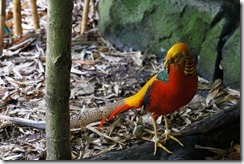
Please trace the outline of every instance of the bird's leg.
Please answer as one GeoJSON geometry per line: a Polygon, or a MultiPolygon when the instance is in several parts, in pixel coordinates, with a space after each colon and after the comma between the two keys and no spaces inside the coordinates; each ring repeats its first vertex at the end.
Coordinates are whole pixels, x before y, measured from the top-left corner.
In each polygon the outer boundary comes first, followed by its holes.
{"type": "Polygon", "coordinates": [[[171,139],[175,141],[181,145],[182,146],[184,146],[182,143],[171,134],[170,135],[171,132],[168,127],[168,124],[166,115],[164,115],[165,127],[165,133],[162,135],[165,137],[163,141],[164,144],[167,140],[171,139]]]}
{"type": "Polygon", "coordinates": [[[156,122],[153,118],[152,121],[153,119],[152,123],[153,121],[154,132],[154,136],[153,140],[155,144],[154,149],[154,155],[155,155],[157,151],[157,147],[159,147],[166,151],[168,153],[172,154],[172,152],[162,145],[159,141],[158,135],[157,131],[156,122]]]}

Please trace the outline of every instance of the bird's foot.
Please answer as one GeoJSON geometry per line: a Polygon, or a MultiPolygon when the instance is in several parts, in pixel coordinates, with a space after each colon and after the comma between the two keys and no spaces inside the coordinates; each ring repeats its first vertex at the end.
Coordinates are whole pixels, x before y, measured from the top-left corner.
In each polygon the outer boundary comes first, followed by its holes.
{"type": "Polygon", "coordinates": [[[155,137],[153,138],[154,144],[154,155],[156,155],[157,149],[157,147],[159,147],[165,151],[170,154],[173,154],[173,152],[172,152],[165,147],[160,143],[160,139],[155,137]]]}
{"type": "Polygon", "coordinates": [[[181,134],[171,134],[171,131],[169,130],[165,130],[165,133],[162,135],[164,138],[163,142],[162,140],[163,144],[165,144],[167,140],[171,139],[175,141],[182,146],[184,146],[178,139],[173,136],[178,136],[181,134]]]}

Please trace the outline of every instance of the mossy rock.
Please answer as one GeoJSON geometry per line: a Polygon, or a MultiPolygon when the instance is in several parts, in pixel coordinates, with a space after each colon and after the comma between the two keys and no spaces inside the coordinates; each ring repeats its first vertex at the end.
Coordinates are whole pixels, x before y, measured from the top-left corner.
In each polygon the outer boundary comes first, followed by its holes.
{"type": "Polygon", "coordinates": [[[222,59],[221,64],[223,71],[223,80],[224,84],[231,87],[236,89],[240,88],[241,78],[241,58],[240,53],[241,55],[240,48],[240,26],[239,26],[226,42],[222,50],[222,59]]]}
{"type": "Polygon", "coordinates": [[[125,51],[134,50],[143,51],[150,47],[149,53],[153,53],[163,59],[167,50],[175,43],[180,42],[184,42],[188,44],[197,62],[199,70],[199,75],[213,82],[216,78],[223,78],[222,70],[219,69],[219,65],[221,60],[221,49],[224,44],[223,40],[231,33],[231,27],[235,28],[235,24],[239,22],[240,8],[240,2],[236,0],[214,0],[210,1],[200,0],[162,0],[164,1],[146,0],[143,1],[139,0],[128,1],[124,0],[101,0],[99,3],[99,19],[98,28],[101,34],[120,50],[125,51]],[[197,61],[199,57],[201,61],[197,61]]]}
{"type": "Polygon", "coordinates": [[[221,54],[220,53],[222,47],[221,46],[219,43],[219,38],[221,38],[222,34],[223,27],[226,25],[226,21],[225,19],[221,19],[220,21],[213,26],[211,30],[207,33],[206,38],[205,38],[200,50],[198,60],[198,71],[201,76],[206,77],[209,81],[213,81],[218,78],[221,78],[222,76],[222,72],[219,67],[221,54]]]}

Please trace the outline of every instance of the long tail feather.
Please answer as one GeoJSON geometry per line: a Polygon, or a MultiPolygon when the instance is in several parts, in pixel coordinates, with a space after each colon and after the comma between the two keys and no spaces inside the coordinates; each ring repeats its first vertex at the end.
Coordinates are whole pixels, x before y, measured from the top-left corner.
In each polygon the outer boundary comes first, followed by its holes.
{"type": "MultiPolygon", "coordinates": [[[[108,120],[110,120],[120,112],[123,111],[125,111],[131,108],[126,104],[122,104],[122,105],[116,108],[115,109],[110,115],[109,114],[108,120]]],[[[99,130],[103,125],[106,120],[104,117],[100,122],[99,127],[98,125],[99,130]]]]}
{"type": "Polygon", "coordinates": [[[108,118],[108,120],[110,120],[120,112],[123,112],[131,108],[126,104],[122,104],[124,105],[120,106],[113,111],[108,118]]]}
{"type": "Polygon", "coordinates": [[[106,119],[103,118],[100,122],[99,126],[98,127],[99,130],[103,125],[106,119]]]}

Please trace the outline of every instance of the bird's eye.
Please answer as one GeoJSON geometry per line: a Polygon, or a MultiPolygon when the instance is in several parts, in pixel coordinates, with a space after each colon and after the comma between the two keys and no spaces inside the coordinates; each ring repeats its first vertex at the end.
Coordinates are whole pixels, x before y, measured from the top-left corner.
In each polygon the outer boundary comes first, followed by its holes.
{"type": "Polygon", "coordinates": [[[173,57],[178,58],[179,56],[179,54],[177,54],[173,57]]]}

